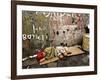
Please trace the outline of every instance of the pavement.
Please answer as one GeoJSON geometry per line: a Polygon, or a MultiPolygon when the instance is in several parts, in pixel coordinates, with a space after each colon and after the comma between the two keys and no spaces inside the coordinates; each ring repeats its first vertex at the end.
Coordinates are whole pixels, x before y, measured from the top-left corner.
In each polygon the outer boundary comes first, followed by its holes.
{"type": "Polygon", "coordinates": [[[22,63],[23,66],[21,67],[24,69],[37,68],[45,68],[58,67],[68,67],[81,66],[89,66],[89,54],[87,51],[86,53],[78,55],[68,57],[64,57],[64,58],[57,61],[46,64],[42,65],[38,64],[40,63],[35,59],[30,59],[23,62],[22,63]]]}

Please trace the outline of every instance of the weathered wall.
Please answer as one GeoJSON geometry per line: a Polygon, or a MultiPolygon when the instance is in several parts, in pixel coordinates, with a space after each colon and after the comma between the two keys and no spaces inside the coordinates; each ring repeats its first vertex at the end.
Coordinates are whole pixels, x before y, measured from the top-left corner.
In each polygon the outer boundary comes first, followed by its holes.
{"type": "Polygon", "coordinates": [[[62,43],[66,44],[66,46],[70,46],[81,43],[82,39],[83,31],[84,31],[84,27],[88,26],[89,22],[89,16],[88,14],[76,13],[70,13],[54,12],[43,12],[27,11],[23,11],[23,27],[22,31],[23,29],[23,34],[32,35],[34,35],[33,38],[30,39],[30,45],[34,47],[32,48],[41,48],[43,46],[47,46],[45,47],[53,45],[56,46],[61,44],[62,43]]]}
{"type": "Polygon", "coordinates": [[[54,38],[54,45],[60,45],[60,43],[63,43],[67,45],[67,46],[71,46],[76,44],[81,43],[82,40],[83,30],[77,28],[77,25],[66,25],[68,26],[63,26],[59,29],[54,31],[57,33],[58,31],[59,34],[58,35],[56,34],[54,38]],[[70,27],[70,28],[69,29],[69,27],[70,27]]]}

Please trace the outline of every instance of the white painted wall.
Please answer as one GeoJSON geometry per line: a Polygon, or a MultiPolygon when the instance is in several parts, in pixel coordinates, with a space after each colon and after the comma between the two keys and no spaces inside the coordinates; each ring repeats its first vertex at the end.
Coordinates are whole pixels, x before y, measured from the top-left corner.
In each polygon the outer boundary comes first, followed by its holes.
{"type": "MultiPolygon", "coordinates": [[[[11,59],[10,45],[10,43],[11,45],[10,40],[11,35],[10,37],[11,28],[10,30],[11,24],[11,15],[10,6],[11,8],[10,4],[10,0],[0,0],[0,80],[10,80],[10,72],[11,74],[10,69],[11,62],[10,58],[11,59]]],[[[100,27],[99,21],[100,23],[100,0],[33,0],[35,1],[39,1],[52,2],[63,3],[67,3],[82,4],[91,4],[98,5],[98,35],[100,34],[99,29],[100,31],[100,29],[99,25],[100,27]]],[[[72,76],[66,77],[50,78],[34,79],[29,79],[32,80],[100,80],[100,68],[98,68],[98,75],[92,75],[84,76],[86,75],[82,76],[72,76]]],[[[99,49],[98,51],[98,67],[100,67],[100,57],[99,59],[100,55],[100,51],[99,49]]],[[[100,46],[100,44],[99,46],[100,42],[98,42],[98,50],[99,48],[100,46]]],[[[100,41],[100,37],[98,36],[98,41],[100,41]]]]}

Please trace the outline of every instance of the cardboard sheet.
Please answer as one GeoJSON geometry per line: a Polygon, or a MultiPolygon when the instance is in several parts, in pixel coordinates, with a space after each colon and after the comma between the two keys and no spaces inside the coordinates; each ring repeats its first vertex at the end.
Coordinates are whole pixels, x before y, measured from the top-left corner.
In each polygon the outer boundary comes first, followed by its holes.
{"type": "MultiPolygon", "coordinates": [[[[70,54],[65,53],[68,55],[66,56],[72,56],[82,54],[85,52],[83,51],[79,48],[74,46],[75,47],[68,47],[68,51],[72,53],[70,54]]],[[[58,57],[54,57],[54,58],[47,60],[44,61],[40,63],[40,65],[47,64],[51,62],[53,62],[59,60],[59,58],[58,57]]]]}

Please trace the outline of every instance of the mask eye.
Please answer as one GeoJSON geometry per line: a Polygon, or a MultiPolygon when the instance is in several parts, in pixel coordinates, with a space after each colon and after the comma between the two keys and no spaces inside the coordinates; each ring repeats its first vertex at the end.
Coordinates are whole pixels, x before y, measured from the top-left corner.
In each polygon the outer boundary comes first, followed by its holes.
{"type": "Polygon", "coordinates": [[[67,46],[67,43],[64,45],[67,46]]]}
{"type": "Polygon", "coordinates": [[[69,29],[65,29],[68,31],[69,31],[69,29]]]}
{"type": "Polygon", "coordinates": [[[61,46],[64,46],[64,43],[60,43],[61,46]]]}
{"type": "Polygon", "coordinates": [[[62,32],[65,34],[65,31],[62,32]]]}
{"type": "Polygon", "coordinates": [[[59,31],[57,31],[56,34],[59,35],[59,31]]]}

